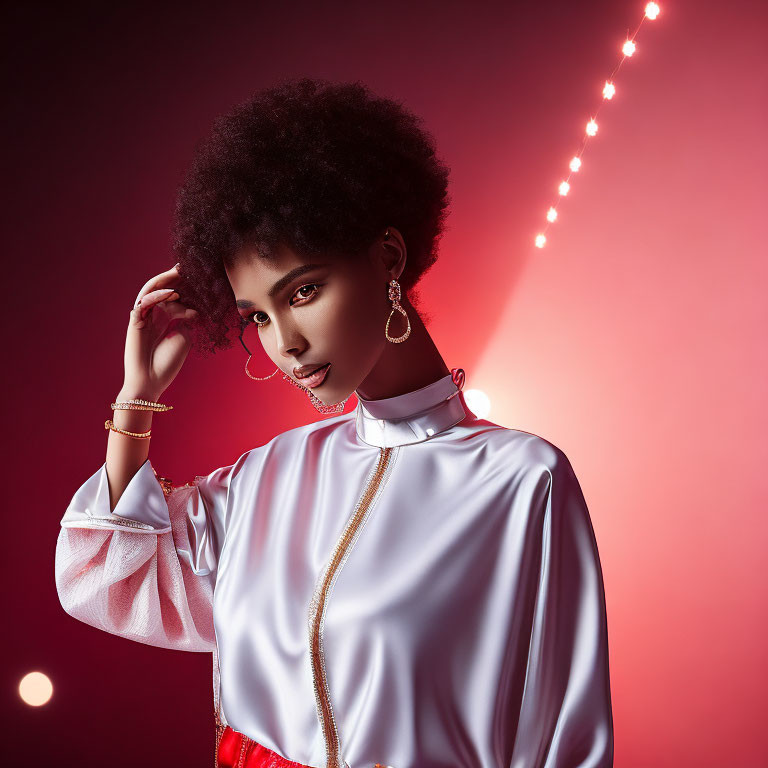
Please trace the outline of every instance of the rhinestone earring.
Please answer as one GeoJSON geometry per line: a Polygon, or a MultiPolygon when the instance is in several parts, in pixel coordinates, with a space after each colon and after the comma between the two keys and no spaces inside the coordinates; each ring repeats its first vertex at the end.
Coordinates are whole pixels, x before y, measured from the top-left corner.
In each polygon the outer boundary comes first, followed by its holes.
{"type": "MultiPolygon", "coordinates": [[[[340,402],[330,406],[326,405],[307,388],[295,382],[292,378],[283,372],[283,379],[303,390],[308,394],[311,403],[318,411],[324,414],[342,413],[349,396],[340,402]]],[[[248,363],[246,362],[245,370],[247,375],[253,380],[262,381],[269,379],[277,373],[280,369],[276,368],[274,372],[266,377],[254,377],[248,370],[248,363]]]]}
{"type": "Polygon", "coordinates": [[[331,405],[326,405],[308,388],[295,381],[287,374],[283,373],[283,378],[293,385],[306,392],[313,406],[318,411],[323,414],[335,414],[342,413],[346,403],[350,396],[348,396],[338,403],[331,405]]]}
{"type": "MultiPolygon", "coordinates": [[[[349,396],[340,402],[330,406],[326,405],[312,393],[310,389],[303,386],[294,381],[289,375],[283,373],[283,379],[306,392],[313,406],[320,412],[324,414],[342,413],[349,396]]],[[[268,379],[275,375],[280,369],[276,368],[274,372],[266,377],[256,377],[251,374],[248,369],[248,363],[252,356],[243,338],[243,332],[246,324],[243,322],[241,329],[239,338],[248,355],[248,359],[245,365],[245,372],[252,380],[263,381],[268,379]]]]}
{"type": "Polygon", "coordinates": [[[401,289],[397,280],[393,279],[389,284],[388,296],[392,303],[393,307],[388,318],[385,329],[385,335],[388,341],[395,343],[400,343],[404,341],[409,337],[411,330],[410,321],[406,312],[400,304],[401,294],[401,289]],[[396,311],[400,312],[406,319],[407,323],[407,329],[403,335],[399,337],[391,337],[389,334],[389,328],[392,317],[396,311]]]}
{"type": "Polygon", "coordinates": [[[280,370],[277,367],[273,373],[266,377],[256,377],[251,374],[248,369],[248,363],[251,358],[250,354],[248,358],[245,365],[245,372],[251,379],[259,381],[263,381],[269,379],[276,374],[280,370]]]}
{"type": "Polygon", "coordinates": [[[266,377],[257,377],[250,374],[248,367],[252,354],[245,343],[243,336],[247,321],[243,320],[241,322],[239,338],[240,341],[248,355],[245,365],[245,372],[252,380],[263,381],[268,379],[275,375],[280,369],[277,367],[273,373],[266,377]]]}

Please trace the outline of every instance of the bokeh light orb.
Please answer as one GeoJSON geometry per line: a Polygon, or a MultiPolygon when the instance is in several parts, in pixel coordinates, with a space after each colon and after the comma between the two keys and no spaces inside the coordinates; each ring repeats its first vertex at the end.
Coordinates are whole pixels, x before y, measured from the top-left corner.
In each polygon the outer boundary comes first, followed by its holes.
{"type": "Polygon", "coordinates": [[[660,8],[658,4],[654,2],[649,2],[645,8],[645,16],[650,19],[654,20],[659,16],[660,8]]]}
{"type": "Polygon", "coordinates": [[[634,42],[629,40],[624,43],[622,47],[622,51],[625,56],[630,57],[634,54],[636,50],[636,46],[634,42]]]}
{"type": "Polygon", "coordinates": [[[483,391],[476,389],[469,389],[464,392],[464,398],[469,409],[479,418],[486,418],[490,412],[490,401],[488,397],[483,391]]]}
{"type": "Polygon", "coordinates": [[[52,698],[53,688],[50,678],[42,672],[34,671],[25,675],[21,680],[18,688],[21,699],[27,704],[31,706],[41,706],[46,704],[52,698]]]}

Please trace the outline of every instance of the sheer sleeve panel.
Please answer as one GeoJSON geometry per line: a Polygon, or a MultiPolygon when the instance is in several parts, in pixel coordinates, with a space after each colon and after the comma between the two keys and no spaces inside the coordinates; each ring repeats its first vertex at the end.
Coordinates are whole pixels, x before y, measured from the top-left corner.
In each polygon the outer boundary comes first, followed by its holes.
{"type": "Polygon", "coordinates": [[[224,540],[231,481],[241,467],[244,456],[234,463],[177,488],[156,474],[148,458],[135,474],[111,512],[106,463],[77,490],[61,521],[55,556],[55,581],[61,605],[70,616],[99,629],[145,644],[180,650],[204,652],[215,651],[212,602],[218,560],[224,540]]]}

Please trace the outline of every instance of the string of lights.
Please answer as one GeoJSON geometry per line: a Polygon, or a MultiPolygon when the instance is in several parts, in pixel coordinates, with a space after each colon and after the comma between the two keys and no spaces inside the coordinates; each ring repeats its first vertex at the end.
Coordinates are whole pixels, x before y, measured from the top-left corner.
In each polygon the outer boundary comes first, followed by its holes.
{"type": "MultiPolygon", "coordinates": [[[[558,187],[560,201],[569,193],[571,185],[570,180],[572,174],[578,172],[583,164],[581,159],[589,139],[594,137],[598,133],[597,115],[606,101],[610,101],[616,93],[614,77],[626,59],[634,55],[636,48],[635,39],[645,19],[654,20],[658,17],[660,10],[659,4],[650,1],[645,7],[643,16],[632,34],[628,36],[621,49],[622,56],[617,65],[606,80],[602,89],[602,100],[586,126],[580,149],[569,162],[570,171],[565,180],[561,181],[558,187]]],[[[546,233],[550,225],[558,219],[557,204],[549,207],[546,215],[547,223],[541,232],[535,236],[535,246],[542,249],[547,242],[546,233]]]]}

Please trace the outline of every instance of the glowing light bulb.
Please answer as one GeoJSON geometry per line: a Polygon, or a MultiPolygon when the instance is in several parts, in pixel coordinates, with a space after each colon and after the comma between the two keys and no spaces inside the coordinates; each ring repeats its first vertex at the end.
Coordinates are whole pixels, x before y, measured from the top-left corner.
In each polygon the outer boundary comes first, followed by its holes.
{"type": "Polygon", "coordinates": [[[557,212],[555,208],[554,207],[550,207],[547,213],[546,217],[550,222],[554,222],[557,218],[557,212]]]}
{"type": "Polygon", "coordinates": [[[609,100],[612,99],[615,94],[616,89],[612,82],[606,81],[605,85],[602,92],[604,98],[609,100]]]}
{"type": "Polygon", "coordinates": [[[469,389],[464,392],[464,398],[467,405],[472,412],[479,418],[486,418],[490,411],[490,401],[487,395],[480,390],[474,389],[469,389]]]}
{"type": "Polygon", "coordinates": [[[53,686],[48,676],[41,672],[34,671],[29,673],[22,678],[18,687],[19,694],[22,700],[27,704],[31,706],[41,706],[47,703],[51,698],[53,691],[53,686]]]}
{"type": "Polygon", "coordinates": [[[558,190],[560,195],[563,196],[567,195],[570,188],[570,186],[567,181],[563,181],[559,186],[558,190]]]}
{"type": "Polygon", "coordinates": [[[570,162],[569,166],[572,172],[576,172],[580,169],[582,162],[579,157],[574,157],[570,162]]]}
{"type": "Polygon", "coordinates": [[[542,234],[538,234],[535,239],[535,243],[536,247],[541,248],[543,248],[546,242],[546,237],[542,234]]]}
{"type": "Polygon", "coordinates": [[[645,16],[651,20],[656,19],[660,12],[660,8],[658,4],[654,2],[649,2],[645,8],[645,16]]]}
{"type": "Polygon", "coordinates": [[[630,57],[635,53],[636,47],[634,41],[628,40],[623,44],[622,51],[625,56],[630,57]]]}
{"type": "Polygon", "coordinates": [[[589,123],[587,124],[586,129],[586,133],[590,136],[596,135],[598,128],[597,124],[594,119],[591,119],[589,123]]]}

